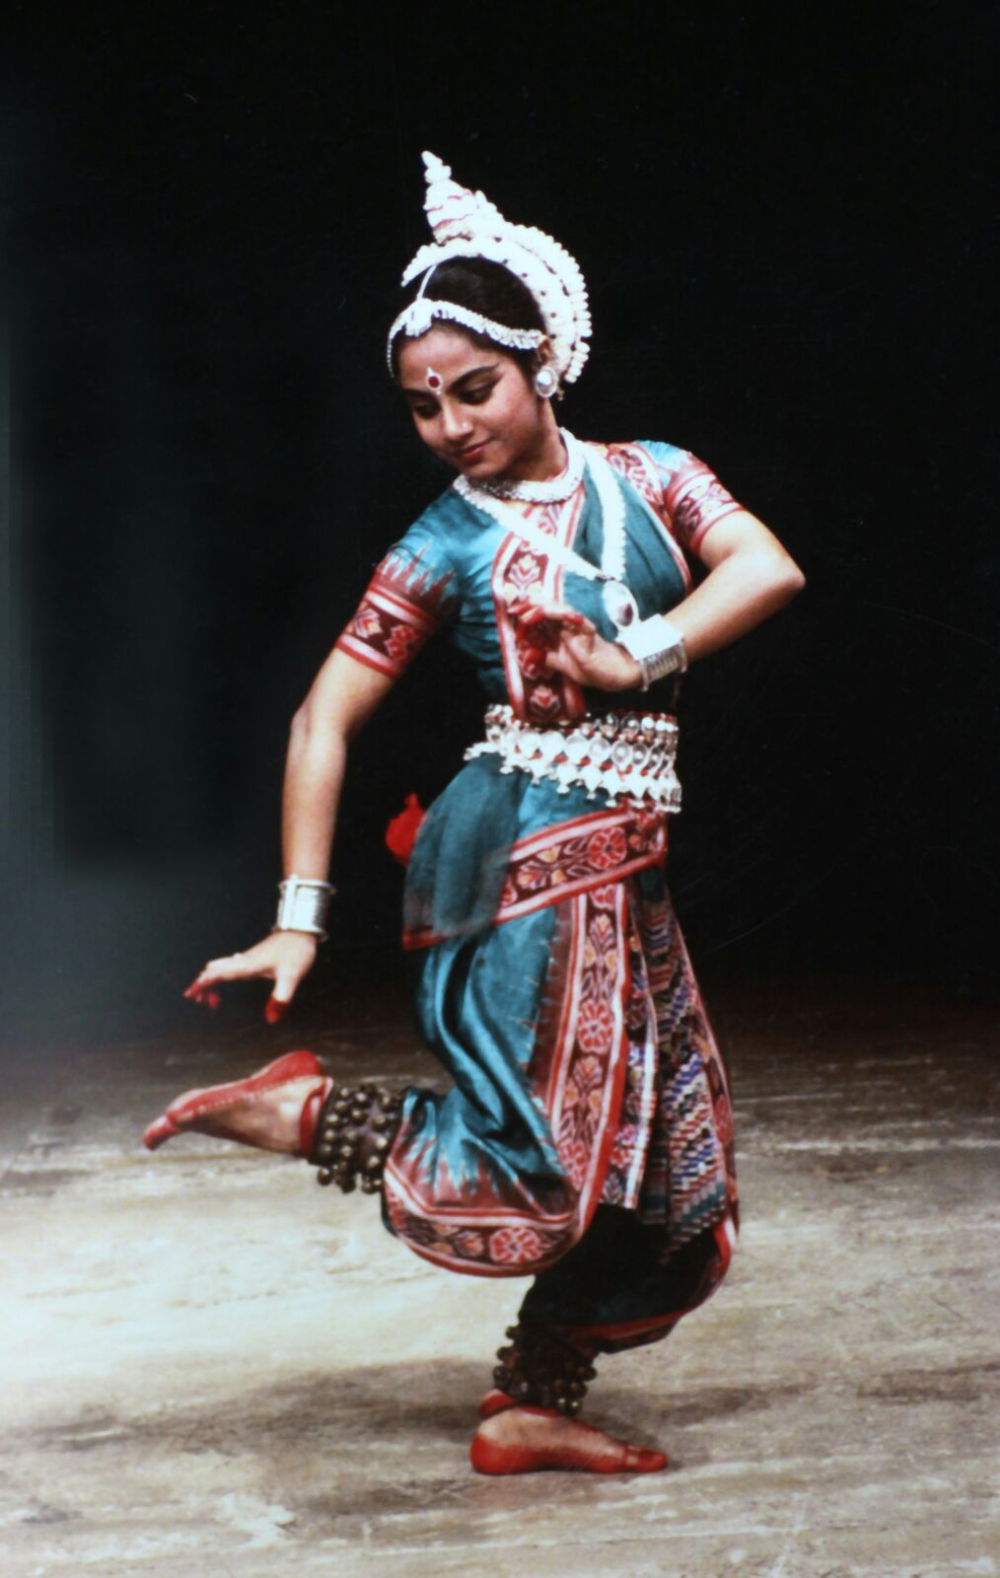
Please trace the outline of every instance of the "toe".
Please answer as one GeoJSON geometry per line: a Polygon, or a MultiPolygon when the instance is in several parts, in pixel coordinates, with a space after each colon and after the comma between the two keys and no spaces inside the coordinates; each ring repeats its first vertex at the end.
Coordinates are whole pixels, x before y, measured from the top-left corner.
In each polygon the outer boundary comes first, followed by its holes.
{"type": "Polygon", "coordinates": [[[149,1150],[154,1150],[160,1146],[179,1131],[177,1127],[165,1113],[148,1127],[143,1134],[143,1143],[149,1150]]]}
{"type": "Polygon", "coordinates": [[[666,1454],[657,1450],[646,1448],[638,1448],[630,1445],[626,1449],[626,1467],[639,1472],[657,1472],[667,1467],[668,1459],[666,1454]]]}

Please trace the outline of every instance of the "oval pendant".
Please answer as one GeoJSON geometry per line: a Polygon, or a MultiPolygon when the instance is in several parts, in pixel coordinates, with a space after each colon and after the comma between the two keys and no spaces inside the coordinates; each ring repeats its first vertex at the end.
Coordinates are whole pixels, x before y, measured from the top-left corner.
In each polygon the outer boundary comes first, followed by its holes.
{"type": "Polygon", "coordinates": [[[632,625],[638,615],[638,609],[633,595],[628,588],[618,581],[610,581],[604,584],[602,596],[605,610],[617,629],[624,629],[632,625]]]}

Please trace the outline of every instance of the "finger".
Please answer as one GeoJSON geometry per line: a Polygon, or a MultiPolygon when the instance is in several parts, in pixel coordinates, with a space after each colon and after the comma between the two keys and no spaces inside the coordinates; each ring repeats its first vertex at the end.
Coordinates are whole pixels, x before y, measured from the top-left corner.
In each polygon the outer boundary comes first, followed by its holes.
{"type": "Polygon", "coordinates": [[[534,622],[538,619],[544,617],[553,610],[558,610],[568,606],[555,601],[543,602],[539,600],[521,597],[512,602],[509,606],[510,613],[516,618],[529,622],[534,622]]]}
{"type": "Polygon", "coordinates": [[[274,989],[265,1007],[265,1017],[269,1023],[278,1023],[287,1010],[294,995],[298,982],[298,975],[282,970],[276,977],[274,989]]]}
{"type": "Polygon", "coordinates": [[[184,997],[213,1009],[217,1008],[221,1001],[219,993],[212,988],[224,981],[244,978],[259,972],[250,965],[245,954],[237,953],[210,961],[183,993],[184,997]]]}
{"type": "Polygon", "coordinates": [[[253,971],[243,953],[235,952],[230,955],[210,960],[200,973],[198,979],[203,981],[208,979],[215,980],[224,980],[237,979],[253,971]]]}
{"type": "Polygon", "coordinates": [[[547,651],[543,657],[544,668],[549,672],[562,673],[575,680],[580,678],[578,666],[572,658],[556,649],[547,651]]]}
{"type": "Polygon", "coordinates": [[[577,630],[588,629],[593,630],[593,625],[583,614],[567,605],[558,603],[527,605],[523,614],[518,616],[523,624],[532,625],[544,622],[566,626],[577,630]]]}
{"type": "Polygon", "coordinates": [[[185,990],[183,997],[215,1010],[220,1005],[221,999],[219,993],[214,991],[207,987],[200,987],[194,985],[185,990]]]}
{"type": "Polygon", "coordinates": [[[538,604],[525,598],[521,597],[514,600],[508,605],[508,611],[513,618],[522,619],[538,606],[538,604]]]}
{"type": "Polygon", "coordinates": [[[549,671],[565,671],[568,661],[571,667],[573,663],[571,654],[567,650],[565,646],[560,643],[556,643],[541,654],[541,658],[544,665],[549,671]]]}
{"type": "Polygon", "coordinates": [[[594,678],[577,653],[571,647],[561,645],[546,652],[542,658],[548,671],[561,673],[578,683],[589,683],[594,678]]]}
{"type": "Polygon", "coordinates": [[[238,952],[227,956],[219,957],[208,962],[192,983],[196,988],[219,982],[249,978],[262,973],[268,973],[270,966],[253,964],[248,955],[238,952]]]}
{"type": "Polygon", "coordinates": [[[578,626],[590,625],[589,619],[580,611],[564,602],[558,600],[536,605],[542,617],[548,618],[553,621],[578,626]]]}

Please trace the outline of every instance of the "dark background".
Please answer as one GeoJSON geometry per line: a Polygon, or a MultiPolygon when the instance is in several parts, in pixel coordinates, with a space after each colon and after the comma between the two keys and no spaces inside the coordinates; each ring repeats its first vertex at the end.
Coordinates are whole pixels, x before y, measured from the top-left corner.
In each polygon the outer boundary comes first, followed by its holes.
{"type": "MultiPolygon", "coordinates": [[[[8,633],[4,925],[6,1023],[16,1038],[168,1033],[192,1012],[179,991],[207,957],[255,942],[274,916],[280,782],[288,722],[381,555],[447,479],[419,448],[384,371],[383,346],[399,273],[424,237],[420,151],[430,147],[514,219],[546,228],[580,258],[596,320],[591,363],[560,414],[581,437],[666,439],[695,451],[786,543],[809,577],[806,593],[772,623],[696,669],[685,682],[681,755],[687,807],[673,834],[672,884],[694,956],[719,981],[761,983],[779,1005],[788,983],[883,983],[968,1004],[990,989],[997,810],[988,752],[996,702],[996,558],[988,485],[990,6],[929,4],[759,15],[700,5],[524,8],[253,6],[9,7],[2,98],[6,316],[5,599],[8,633]]],[[[479,730],[479,698],[444,644],[424,655],[356,747],[333,874],[340,887],[330,943],[304,993],[304,1016],[395,942],[401,877],[381,844],[385,824],[411,788],[433,796],[479,730]]],[[[234,1031],[260,1008],[261,991],[223,1008],[234,1031]]]]}

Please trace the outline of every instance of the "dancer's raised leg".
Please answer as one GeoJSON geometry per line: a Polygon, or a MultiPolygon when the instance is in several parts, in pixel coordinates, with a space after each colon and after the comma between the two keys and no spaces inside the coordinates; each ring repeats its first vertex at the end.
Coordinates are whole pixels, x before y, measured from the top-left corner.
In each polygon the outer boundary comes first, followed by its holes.
{"type": "Polygon", "coordinates": [[[301,1051],[287,1054],[246,1079],[185,1092],[143,1134],[146,1147],[154,1149],[186,1130],[230,1140],[260,1149],[303,1157],[315,1163],[320,1184],[336,1183],[347,1193],[359,1183],[367,1193],[379,1189],[385,1160],[401,1120],[402,1096],[367,1082],[355,1088],[336,1085],[312,1052],[301,1051]]]}

